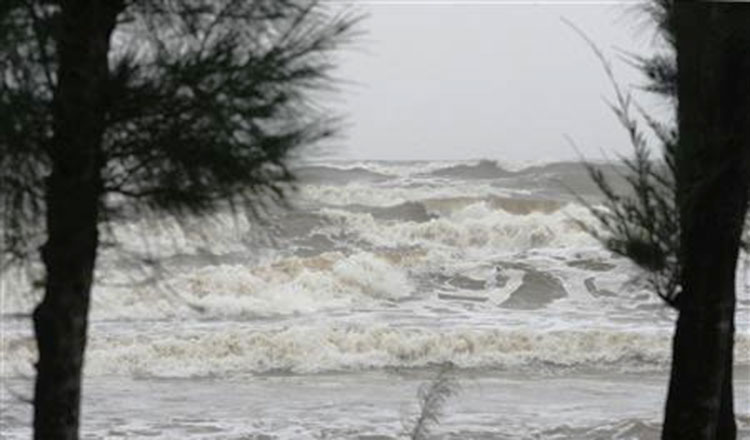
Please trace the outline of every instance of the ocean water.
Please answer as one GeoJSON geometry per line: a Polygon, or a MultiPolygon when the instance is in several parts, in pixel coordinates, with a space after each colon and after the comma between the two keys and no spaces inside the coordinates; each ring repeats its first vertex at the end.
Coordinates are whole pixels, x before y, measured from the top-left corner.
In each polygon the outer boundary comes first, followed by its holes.
{"type": "MultiPolygon", "coordinates": [[[[242,209],[201,218],[134,218],[114,224],[104,232],[105,241],[121,244],[102,248],[98,265],[86,359],[82,433],[84,438],[299,439],[403,439],[416,413],[417,389],[447,364],[461,391],[447,401],[441,423],[432,430],[435,439],[657,439],[666,388],[674,314],[650,292],[641,271],[604,249],[579,227],[579,222],[595,223],[572,193],[597,201],[597,194],[580,164],[562,163],[523,167],[501,166],[494,162],[338,162],[307,164],[297,169],[300,180],[289,209],[271,209],[260,222],[242,209]]],[[[6,273],[2,276],[0,434],[7,439],[29,438],[31,411],[23,399],[31,394],[35,349],[28,315],[40,293],[28,287],[39,270],[6,273]]],[[[738,269],[739,296],[736,345],[736,398],[741,438],[750,439],[750,280],[744,258],[738,269]]]]}

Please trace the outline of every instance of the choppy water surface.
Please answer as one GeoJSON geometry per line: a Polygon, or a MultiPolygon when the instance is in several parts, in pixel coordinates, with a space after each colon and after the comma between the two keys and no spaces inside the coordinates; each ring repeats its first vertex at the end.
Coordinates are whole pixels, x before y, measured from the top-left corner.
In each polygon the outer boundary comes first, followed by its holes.
{"type": "MultiPolygon", "coordinates": [[[[435,438],[448,439],[658,439],[674,315],[651,294],[634,266],[602,249],[575,221],[593,221],[571,194],[571,190],[595,200],[596,194],[580,165],[570,163],[511,169],[486,162],[335,162],[300,167],[300,189],[292,198],[293,210],[273,210],[262,223],[224,212],[204,219],[141,219],[114,224],[111,232],[123,246],[102,251],[93,299],[90,338],[87,355],[83,430],[88,438],[330,438],[399,439],[413,409],[417,386],[434,375],[435,366],[450,362],[463,391],[449,402],[442,425],[435,429],[435,438]]],[[[9,438],[28,438],[30,410],[13,395],[28,395],[35,354],[27,316],[35,300],[24,274],[8,273],[3,275],[2,368],[3,387],[0,432],[9,438]]],[[[750,301],[741,269],[736,350],[740,429],[750,439],[750,377],[750,301]]]]}

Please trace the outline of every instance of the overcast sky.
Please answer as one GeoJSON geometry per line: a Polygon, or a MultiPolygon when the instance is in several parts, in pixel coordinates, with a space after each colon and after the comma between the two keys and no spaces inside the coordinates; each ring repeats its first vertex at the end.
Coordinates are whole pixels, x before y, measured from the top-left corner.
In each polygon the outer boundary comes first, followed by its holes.
{"type": "Polygon", "coordinates": [[[610,153],[629,151],[625,134],[603,100],[614,95],[598,61],[584,41],[562,22],[562,18],[572,21],[614,58],[616,75],[623,84],[637,85],[642,82],[637,72],[618,58],[618,49],[646,54],[653,50],[654,33],[632,2],[504,1],[480,0],[451,1],[361,0],[358,6],[369,15],[362,26],[366,34],[357,41],[355,50],[348,50],[341,57],[338,75],[354,83],[343,87],[339,105],[349,124],[339,147],[331,151],[335,158],[364,159],[464,159],[489,158],[515,162],[575,159],[578,153],[564,141],[566,135],[573,137],[586,157],[601,158],[601,150],[610,153]]]}

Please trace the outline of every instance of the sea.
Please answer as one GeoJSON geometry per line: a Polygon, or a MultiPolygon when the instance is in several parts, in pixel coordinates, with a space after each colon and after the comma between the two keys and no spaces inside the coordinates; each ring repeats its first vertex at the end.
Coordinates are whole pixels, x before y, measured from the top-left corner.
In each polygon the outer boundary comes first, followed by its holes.
{"type": "MultiPolygon", "coordinates": [[[[298,181],[285,207],[236,205],[205,217],[128,214],[102,227],[102,242],[93,290],[83,392],[81,437],[85,439],[336,439],[387,440],[410,439],[430,388],[440,380],[451,385],[427,425],[430,439],[658,440],[668,380],[671,341],[676,315],[650,290],[649,277],[627,260],[608,251],[581,226],[598,227],[582,200],[595,205],[602,199],[580,163],[542,163],[524,166],[487,161],[328,161],[297,164],[298,181]]],[[[0,335],[0,438],[30,439],[35,348],[29,315],[41,292],[34,286],[42,271],[35,266],[3,272],[0,335]]],[[[741,439],[750,439],[750,265],[744,254],[738,267],[735,403],[741,439]]],[[[625,189],[617,166],[601,165],[618,188],[625,189]]]]}

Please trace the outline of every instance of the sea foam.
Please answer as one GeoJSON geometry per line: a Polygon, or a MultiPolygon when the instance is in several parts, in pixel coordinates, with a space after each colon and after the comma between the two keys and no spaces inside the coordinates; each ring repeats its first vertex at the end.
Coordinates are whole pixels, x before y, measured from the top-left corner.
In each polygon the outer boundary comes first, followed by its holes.
{"type": "MultiPolygon", "coordinates": [[[[241,326],[199,331],[175,325],[172,329],[181,331],[115,335],[99,335],[93,332],[87,349],[86,374],[95,376],[108,375],[173,378],[182,377],[228,377],[279,372],[305,374],[338,371],[357,371],[376,368],[418,368],[449,362],[460,368],[472,368],[538,372],[553,374],[570,370],[585,371],[665,371],[670,359],[670,334],[662,332],[644,332],[607,329],[587,329],[551,331],[453,328],[397,328],[379,325],[367,326],[351,324],[341,326],[327,325],[305,326],[260,330],[241,326]]],[[[4,370],[7,375],[30,374],[34,350],[31,339],[5,341],[3,351],[13,352],[11,368],[4,370]]],[[[739,334],[736,343],[737,365],[747,366],[750,362],[750,338],[739,334]]]]}

